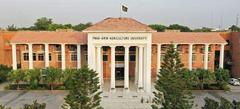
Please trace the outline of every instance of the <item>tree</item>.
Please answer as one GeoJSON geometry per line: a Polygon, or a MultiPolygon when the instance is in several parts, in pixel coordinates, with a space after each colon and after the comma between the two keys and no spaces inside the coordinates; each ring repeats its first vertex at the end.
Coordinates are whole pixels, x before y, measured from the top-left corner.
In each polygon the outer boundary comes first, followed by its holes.
{"type": "Polygon", "coordinates": [[[14,83],[16,83],[17,87],[17,90],[19,90],[19,83],[22,81],[24,81],[25,74],[23,70],[13,70],[10,74],[9,72],[8,79],[8,80],[14,83]]]}
{"type": "Polygon", "coordinates": [[[182,73],[184,72],[183,65],[180,60],[179,55],[173,44],[171,44],[168,48],[165,55],[163,59],[163,62],[160,71],[157,76],[158,76],[158,80],[156,81],[155,88],[156,92],[155,90],[153,93],[155,96],[155,97],[153,100],[154,105],[153,103],[152,107],[154,109],[159,109],[161,104],[163,105],[163,109],[191,109],[193,103],[192,99],[193,97],[190,90],[189,90],[186,82],[182,77],[182,73]]]}
{"type": "Polygon", "coordinates": [[[76,71],[76,69],[66,69],[63,74],[64,87],[65,85],[66,89],[69,89],[71,85],[72,83],[73,85],[73,79],[72,79],[74,75],[74,74],[76,71]]]}
{"type": "Polygon", "coordinates": [[[32,104],[25,104],[23,107],[23,109],[45,109],[46,108],[46,104],[44,103],[41,104],[36,101],[38,100],[36,100],[32,102],[34,103],[32,104]]]}
{"type": "Polygon", "coordinates": [[[198,70],[194,70],[193,72],[197,78],[196,82],[197,81],[198,82],[198,86],[200,89],[204,89],[204,84],[207,88],[208,87],[210,83],[214,78],[214,74],[213,76],[214,72],[213,74],[210,70],[200,69],[196,69],[198,70]]]}
{"type": "Polygon", "coordinates": [[[233,104],[229,101],[226,99],[222,97],[220,99],[220,104],[219,109],[232,109],[233,108],[233,104]]]}
{"type": "Polygon", "coordinates": [[[7,30],[8,31],[17,31],[18,30],[16,26],[13,24],[12,25],[8,25],[7,30]]]}
{"type": "Polygon", "coordinates": [[[73,26],[73,29],[77,31],[81,31],[93,25],[92,24],[92,23],[89,22],[85,24],[81,23],[77,25],[73,26]]]}
{"type": "Polygon", "coordinates": [[[69,94],[66,96],[65,101],[66,102],[62,107],[66,109],[70,109],[68,107],[71,109],[101,109],[100,103],[101,99],[100,94],[103,93],[99,91],[100,87],[99,83],[99,79],[97,76],[98,74],[94,71],[90,69],[86,66],[84,66],[80,69],[77,69],[75,70],[73,75],[72,80],[73,81],[70,87],[69,94]]]}
{"type": "Polygon", "coordinates": [[[45,17],[44,17],[37,19],[37,20],[34,24],[35,29],[38,30],[46,30],[44,31],[48,30],[49,26],[50,25],[54,22],[51,21],[53,20],[45,17]]]}
{"type": "Polygon", "coordinates": [[[233,32],[240,32],[240,27],[236,26],[237,25],[233,25],[228,29],[231,30],[233,32]]]}
{"type": "Polygon", "coordinates": [[[62,77],[62,70],[57,68],[49,67],[44,70],[43,71],[43,72],[46,76],[46,81],[48,85],[49,85],[51,90],[53,90],[55,85],[60,82],[60,81],[62,77]]]}
{"type": "Polygon", "coordinates": [[[204,107],[201,108],[203,109],[218,109],[219,107],[219,102],[216,101],[207,97],[205,98],[204,99],[205,103],[204,107]]]}
{"type": "Polygon", "coordinates": [[[211,32],[212,30],[212,28],[204,27],[203,27],[199,29],[194,29],[193,32],[211,32]]]}
{"type": "Polygon", "coordinates": [[[32,89],[36,89],[38,86],[40,82],[41,78],[41,73],[40,69],[32,69],[24,71],[26,72],[26,77],[25,75],[26,80],[30,83],[30,88],[32,89]]]}
{"type": "Polygon", "coordinates": [[[159,24],[153,24],[148,26],[155,30],[157,30],[157,32],[164,32],[167,27],[163,25],[159,24]]]}
{"type": "Polygon", "coordinates": [[[0,83],[5,82],[7,79],[8,74],[11,72],[11,68],[5,65],[0,65],[0,83]]]}
{"type": "Polygon", "coordinates": [[[191,32],[191,29],[189,27],[180,25],[178,24],[171,24],[173,25],[168,25],[170,26],[166,29],[180,30],[182,32],[191,32]]]}
{"type": "Polygon", "coordinates": [[[228,80],[230,76],[229,70],[225,69],[216,69],[215,71],[215,75],[217,84],[220,88],[225,89],[227,90],[228,88],[227,84],[228,86],[228,80]]]}

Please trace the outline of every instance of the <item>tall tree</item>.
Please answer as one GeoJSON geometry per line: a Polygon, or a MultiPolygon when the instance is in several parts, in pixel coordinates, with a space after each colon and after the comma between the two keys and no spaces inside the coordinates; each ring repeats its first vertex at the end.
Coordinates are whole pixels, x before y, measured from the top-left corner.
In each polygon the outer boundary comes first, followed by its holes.
{"type": "Polygon", "coordinates": [[[53,20],[45,17],[44,17],[37,19],[37,20],[34,24],[35,29],[38,30],[48,30],[49,26],[50,25],[54,22],[51,21],[53,20]]]}
{"type": "Polygon", "coordinates": [[[233,25],[228,29],[231,30],[233,32],[240,32],[240,27],[236,26],[237,25],[233,25]]]}
{"type": "Polygon", "coordinates": [[[66,104],[63,105],[63,108],[68,109],[69,109],[70,106],[70,109],[101,109],[100,103],[101,99],[100,94],[102,93],[100,90],[99,79],[97,76],[98,74],[94,71],[90,69],[86,66],[84,66],[80,69],[75,70],[72,77],[72,81],[69,87],[69,93],[66,97],[65,100],[66,104]]]}
{"type": "Polygon", "coordinates": [[[93,25],[92,24],[92,23],[89,22],[85,24],[81,23],[77,25],[73,26],[73,29],[77,31],[81,31],[93,25]]]}
{"type": "Polygon", "coordinates": [[[157,32],[164,32],[167,27],[163,25],[159,24],[153,24],[148,26],[155,30],[157,30],[157,32]]]}
{"type": "Polygon", "coordinates": [[[161,108],[166,109],[191,109],[191,108],[193,104],[191,91],[188,90],[188,87],[186,82],[181,76],[184,71],[183,66],[183,65],[180,60],[179,55],[173,44],[171,44],[168,48],[165,55],[163,59],[163,62],[159,73],[158,74],[158,80],[156,81],[155,88],[156,91],[154,91],[155,99],[154,97],[153,102],[154,103],[152,106],[153,109],[159,109],[162,104],[163,107],[161,108]]]}
{"type": "Polygon", "coordinates": [[[171,24],[173,25],[169,25],[168,29],[179,30],[182,32],[191,32],[191,29],[189,27],[180,25],[178,24],[171,24]]]}
{"type": "Polygon", "coordinates": [[[12,25],[8,25],[7,30],[8,31],[17,31],[18,29],[13,23],[12,25]]]}

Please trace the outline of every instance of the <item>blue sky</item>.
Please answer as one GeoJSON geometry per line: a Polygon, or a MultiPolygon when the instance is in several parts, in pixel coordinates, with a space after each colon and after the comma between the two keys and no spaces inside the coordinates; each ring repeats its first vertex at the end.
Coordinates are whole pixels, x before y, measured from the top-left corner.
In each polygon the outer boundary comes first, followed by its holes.
{"type": "Polygon", "coordinates": [[[130,12],[122,14],[122,16],[127,17],[131,17],[136,19],[146,24],[162,24],[167,25],[176,23],[188,26],[195,28],[206,26],[211,27],[219,27],[220,24],[223,27],[228,27],[233,24],[235,24],[237,12],[240,14],[240,0],[0,0],[0,27],[5,27],[8,25],[14,24],[18,26],[28,26],[32,25],[37,18],[45,16],[51,18],[57,23],[68,23],[75,24],[82,23],[91,22],[95,23],[105,18],[110,17],[120,17],[120,4],[122,3],[128,6],[130,12]]]}

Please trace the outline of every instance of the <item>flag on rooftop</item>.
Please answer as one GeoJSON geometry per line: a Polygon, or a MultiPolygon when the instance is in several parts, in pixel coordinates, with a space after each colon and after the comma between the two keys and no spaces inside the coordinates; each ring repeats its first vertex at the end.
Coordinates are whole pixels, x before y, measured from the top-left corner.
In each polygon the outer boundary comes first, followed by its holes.
{"type": "Polygon", "coordinates": [[[122,5],[122,10],[123,12],[127,12],[128,11],[128,7],[124,5],[122,5]]]}

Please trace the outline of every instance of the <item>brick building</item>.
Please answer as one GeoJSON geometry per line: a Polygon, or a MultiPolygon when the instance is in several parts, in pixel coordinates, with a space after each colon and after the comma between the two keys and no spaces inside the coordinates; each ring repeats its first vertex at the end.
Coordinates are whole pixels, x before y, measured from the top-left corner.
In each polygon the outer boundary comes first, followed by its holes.
{"type": "Polygon", "coordinates": [[[72,68],[80,68],[83,64],[88,64],[90,68],[96,70],[99,74],[102,84],[108,80],[109,87],[109,91],[116,91],[115,89],[118,85],[117,81],[122,81],[124,90],[131,90],[130,82],[133,82],[136,87],[146,92],[151,92],[151,81],[156,79],[156,73],[161,67],[161,60],[164,55],[166,46],[173,43],[180,55],[184,67],[191,70],[194,69],[201,68],[214,70],[216,68],[227,68],[231,70],[234,77],[240,77],[240,49],[240,33],[223,33],[213,32],[209,33],[181,32],[157,32],[148,27],[148,26],[130,18],[108,18],[86,29],[82,32],[55,32],[43,31],[39,32],[33,31],[5,32],[0,32],[0,64],[4,64],[13,67],[13,69],[24,69],[43,68],[51,66],[63,69],[72,68]]]}

